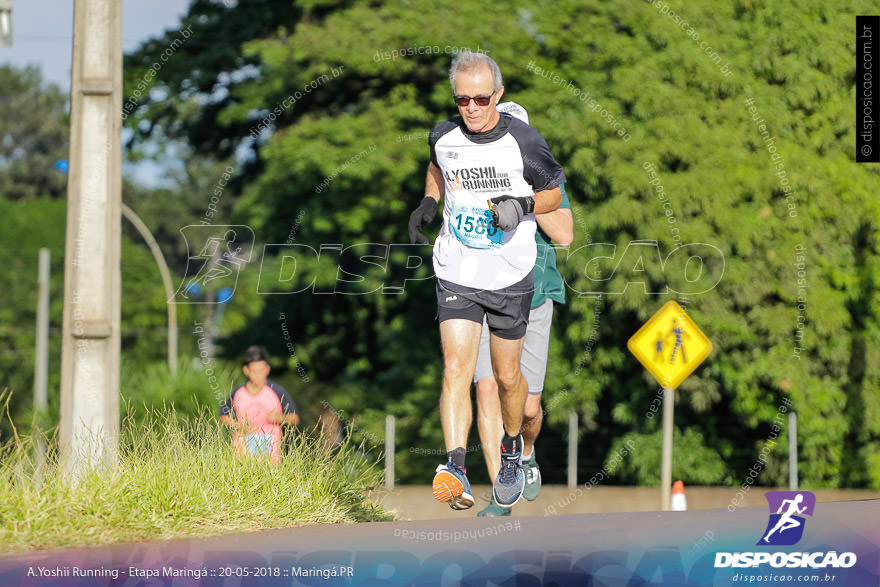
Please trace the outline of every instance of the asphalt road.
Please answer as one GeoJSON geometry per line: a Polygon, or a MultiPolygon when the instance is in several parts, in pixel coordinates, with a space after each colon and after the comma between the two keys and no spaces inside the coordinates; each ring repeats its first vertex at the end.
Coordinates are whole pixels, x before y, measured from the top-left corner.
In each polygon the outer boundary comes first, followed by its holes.
{"type": "Polygon", "coordinates": [[[880,500],[817,504],[813,516],[803,516],[801,539],[789,546],[756,546],[769,525],[768,507],[688,511],[558,515],[508,518],[475,518],[471,513],[452,519],[300,527],[210,538],[44,552],[0,558],[0,585],[125,585],[252,586],[324,585],[590,585],[597,586],[770,584],[880,586],[880,500]],[[764,552],[773,559],[753,568],[729,566],[735,553],[764,552]],[[774,563],[791,563],[790,553],[818,553],[807,568],[773,567],[774,563]]]}

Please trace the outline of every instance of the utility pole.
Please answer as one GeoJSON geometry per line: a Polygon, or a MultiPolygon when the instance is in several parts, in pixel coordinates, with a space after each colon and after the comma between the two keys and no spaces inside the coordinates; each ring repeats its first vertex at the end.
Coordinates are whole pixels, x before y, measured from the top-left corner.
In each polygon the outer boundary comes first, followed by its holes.
{"type": "Polygon", "coordinates": [[[74,35],[67,221],[66,228],[61,390],[60,443],[62,466],[75,478],[90,468],[112,465],[116,459],[119,425],[121,189],[121,120],[122,86],[121,9],[120,0],[76,0],[74,12],[74,35]]]}

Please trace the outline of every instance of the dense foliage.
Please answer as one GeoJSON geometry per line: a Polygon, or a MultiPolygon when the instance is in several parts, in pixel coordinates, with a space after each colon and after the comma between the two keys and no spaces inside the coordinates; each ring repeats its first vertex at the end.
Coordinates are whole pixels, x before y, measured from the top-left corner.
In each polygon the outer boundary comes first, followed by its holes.
{"type": "MultiPolygon", "coordinates": [[[[387,253],[383,245],[407,243],[406,218],[421,197],[427,160],[426,133],[436,122],[455,114],[446,71],[457,47],[486,50],[502,68],[507,98],[523,104],[565,168],[575,215],[575,241],[559,263],[570,289],[567,306],[557,308],[545,394],[546,430],[538,448],[548,482],[564,481],[564,432],[570,410],[581,416],[580,477],[588,478],[612,457],[625,440],[636,446],[615,470],[612,483],[656,483],[659,469],[659,417],[652,417],[658,386],[626,349],[626,341],[667,299],[678,299],[713,342],[714,353],[678,390],[675,476],[689,483],[740,485],[770,441],[759,484],[786,485],[787,416],[782,431],[772,429],[787,398],[798,413],[800,476],[803,487],[880,487],[880,329],[878,325],[878,170],[854,161],[854,16],[871,11],[869,3],[741,1],[709,4],[619,3],[579,1],[433,6],[400,2],[214,2],[196,0],[182,22],[193,34],[166,62],[127,120],[138,157],[155,145],[178,144],[191,180],[177,192],[143,197],[179,271],[184,260],[177,228],[197,223],[224,165],[236,170],[212,224],[247,224],[256,235],[254,254],[239,276],[221,350],[231,358],[252,342],[266,345],[276,358],[276,371],[306,409],[331,406],[358,437],[382,438],[386,413],[397,416],[398,478],[426,484],[442,444],[437,406],[441,367],[432,280],[409,281],[403,294],[374,292],[382,283],[430,276],[430,265],[406,272],[404,246],[394,250],[392,262],[363,257],[387,253]]],[[[141,46],[126,58],[126,99],[179,30],[141,46]]],[[[482,469],[477,455],[468,458],[471,469],[482,469]]]]}

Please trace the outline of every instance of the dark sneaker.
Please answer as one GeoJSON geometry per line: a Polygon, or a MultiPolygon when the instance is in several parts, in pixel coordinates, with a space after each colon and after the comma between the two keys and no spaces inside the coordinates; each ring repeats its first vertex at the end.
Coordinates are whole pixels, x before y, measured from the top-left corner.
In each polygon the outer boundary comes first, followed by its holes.
{"type": "Polygon", "coordinates": [[[438,465],[433,482],[433,496],[439,501],[449,504],[453,510],[463,510],[472,507],[474,503],[474,499],[471,493],[471,488],[467,478],[465,468],[455,465],[452,461],[442,465],[438,465]]]}
{"type": "Polygon", "coordinates": [[[523,469],[525,477],[525,487],[523,491],[523,498],[529,501],[534,501],[539,495],[541,487],[541,476],[539,467],[536,461],[534,450],[531,458],[523,462],[523,469]]]}
{"type": "Polygon", "coordinates": [[[515,443],[515,450],[509,453],[505,452],[503,445],[501,451],[501,466],[493,486],[493,497],[496,504],[503,508],[512,508],[522,495],[525,484],[525,477],[522,465],[522,436],[519,435],[515,443]]]}
{"type": "Polygon", "coordinates": [[[510,516],[513,508],[502,508],[495,503],[494,499],[490,498],[490,502],[487,507],[477,513],[477,517],[487,517],[506,516],[510,516]]]}

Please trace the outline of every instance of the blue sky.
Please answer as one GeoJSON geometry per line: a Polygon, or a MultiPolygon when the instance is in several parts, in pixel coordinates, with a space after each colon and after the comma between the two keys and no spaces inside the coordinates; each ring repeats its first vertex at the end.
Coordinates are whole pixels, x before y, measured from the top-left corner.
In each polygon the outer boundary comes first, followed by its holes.
{"type": "MultiPolygon", "coordinates": [[[[72,54],[73,0],[14,0],[14,47],[0,47],[0,63],[21,67],[32,64],[40,66],[46,79],[57,84],[65,91],[69,90],[72,54]]],[[[166,30],[179,28],[180,19],[186,12],[191,0],[122,0],[123,10],[123,50],[127,52],[137,47],[141,42],[160,35],[166,30]]]]}

